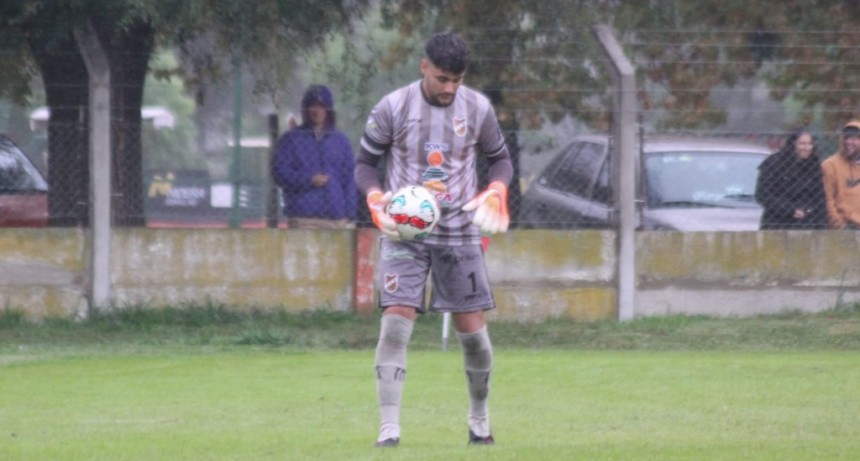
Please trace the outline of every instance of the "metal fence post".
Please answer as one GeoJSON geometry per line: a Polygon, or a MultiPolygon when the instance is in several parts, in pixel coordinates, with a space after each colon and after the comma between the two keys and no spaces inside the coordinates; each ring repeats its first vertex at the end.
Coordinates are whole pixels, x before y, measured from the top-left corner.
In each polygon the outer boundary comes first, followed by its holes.
{"type": "Polygon", "coordinates": [[[89,157],[90,181],[90,267],[89,308],[92,310],[107,306],[110,299],[110,275],[111,217],[110,213],[111,191],[110,184],[111,174],[110,84],[111,78],[108,59],[91,25],[87,24],[83,27],[75,29],[75,36],[89,75],[90,96],[89,101],[89,138],[90,142],[89,157]]]}
{"type": "Polygon", "coordinates": [[[268,121],[270,148],[268,154],[268,174],[265,176],[267,188],[267,206],[266,211],[267,227],[272,228],[277,228],[279,224],[279,190],[274,179],[274,164],[277,147],[277,143],[279,136],[279,118],[277,113],[268,115],[268,121]]]}
{"type": "Polygon", "coordinates": [[[636,198],[636,102],[634,69],[608,26],[598,25],[593,28],[594,33],[613,65],[612,77],[617,93],[613,110],[613,137],[615,151],[613,169],[613,184],[617,221],[617,243],[618,319],[624,321],[634,318],[634,307],[636,284],[635,261],[636,198]]]}
{"type": "Polygon", "coordinates": [[[240,206],[241,187],[242,185],[241,176],[242,144],[242,116],[243,98],[242,93],[243,89],[242,66],[238,50],[235,50],[232,59],[233,83],[234,83],[233,94],[233,130],[234,146],[230,171],[230,180],[232,184],[232,200],[230,218],[230,228],[240,228],[242,220],[240,206]]]}

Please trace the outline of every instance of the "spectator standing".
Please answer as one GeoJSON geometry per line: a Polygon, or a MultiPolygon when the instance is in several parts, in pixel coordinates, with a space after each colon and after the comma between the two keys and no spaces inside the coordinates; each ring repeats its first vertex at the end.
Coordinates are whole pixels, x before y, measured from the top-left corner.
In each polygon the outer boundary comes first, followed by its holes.
{"type": "Polygon", "coordinates": [[[493,362],[493,352],[483,312],[495,308],[481,245],[481,233],[506,232],[508,225],[507,186],[512,176],[512,164],[496,114],[488,98],[475,90],[462,85],[469,57],[469,47],[459,35],[449,32],[432,36],[425,44],[425,55],[420,64],[422,78],[385,96],[372,110],[365,127],[355,173],[358,186],[365,193],[372,220],[384,234],[380,243],[378,271],[382,317],[375,359],[377,393],[381,421],[376,447],[395,447],[400,441],[400,405],[406,373],[407,346],[418,314],[425,311],[425,289],[428,275],[432,273],[431,312],[451,313],[462,352],[470,403],[467,419],[469,444],[488,445],[494,443],[489,421],[488,400],[493,362]],[[392,190],[421,183],[436,195],[441,209],[440,221],[432,233],[421,241],[400,241],[393,220],[383,211],[392,190]],[[487,189],[480,192],[475,159],[480,155],[488,159],[487,189]],[[376,167],[384,157],[386,170],[384,188],[376,167]]]}
{"type": "Polygon", "coordinates": [[[354,178],[355,159],[351,145],[347,137],[336,129],[336,118],[332,94],[325,85],[311,85],[304,94],[301,105],[302,123],[288,131],[279,139],[273,169],[275,180],[282,189],[284,204],[283,210],[289,228],[315,229],[328,228],[352,228],[355,224],[358,195],[354,178]]]}
{"type": "Polygon", "coordinates": [[[837,229],[860,229],[860,120],[853,120],[842,127],[839,147],[836,153],[822,162],[822,167],[824,182],[824,187],[830,227],[837,229]]]}
{"type": "Polygon", "coordinates": [[[821,163],[817,154],[813,136],[808,130],[801,128],[790,133],[781,149],[763,161],[760,166],[755,195],[756,199],[763,207],[760,229],[820,229],[827,228],[827,210],[824,192],[821,163]]]}

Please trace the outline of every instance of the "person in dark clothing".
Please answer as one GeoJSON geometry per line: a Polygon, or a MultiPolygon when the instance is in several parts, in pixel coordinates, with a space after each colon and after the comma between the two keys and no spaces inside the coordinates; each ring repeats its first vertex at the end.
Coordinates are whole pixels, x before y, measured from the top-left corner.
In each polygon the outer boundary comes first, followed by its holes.
{"type": "Polygon", "coordinates": [[[764,208],[759,229],[827,229],[827,212],[820,159],[817,154],[812,134],[808,130],[801,128],[791,132],[780,150],[767,158],[759,167],[755,198],[764,208]]]}
{"type": "Polygon", "coordinates": [[[273,169],[274,177],[283,191],[284,214],[288,219],[288,227],[309,229],[330,228],[351,228],[355,226],[358,200],[358,193],[354,178],[355,159],[351,144],[346,135],[336,129],[333,98],[328,88],[322,85],[312,85],[306,91],[302,100],[302,124],[289,130],[279,139],[273,169]]]}

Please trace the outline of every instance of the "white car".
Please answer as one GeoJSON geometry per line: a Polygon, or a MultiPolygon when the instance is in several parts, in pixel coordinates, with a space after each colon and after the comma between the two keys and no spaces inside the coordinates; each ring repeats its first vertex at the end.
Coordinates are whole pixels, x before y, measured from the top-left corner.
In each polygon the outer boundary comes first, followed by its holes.
{"type": "MultiPolygon", "coordinates": [[[[645,138],[637,159],[639,183],[637,187],[641,201],[639,230],[711,231],[735,231],[758,230],[762,209],[754,200],[758,166],[772,151],[767,145],[727,139],[664,137],[645,138]]],[[[531,184],[521,200],[519,226],[529,228],[612,228],[612,191],[610,182],[608,138],[604,136],[583,136],[564,147],[531,184]]]]}

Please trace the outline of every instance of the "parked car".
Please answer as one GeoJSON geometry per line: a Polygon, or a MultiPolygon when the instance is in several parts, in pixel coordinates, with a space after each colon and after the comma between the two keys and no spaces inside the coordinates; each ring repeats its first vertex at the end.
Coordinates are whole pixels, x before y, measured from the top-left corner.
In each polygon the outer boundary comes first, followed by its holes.
{"type": "Polygon", "coordinates": [[[4,135],[0,135],[0,227],[39,227],[46,226],[48,222],[48,202],[47,198],[48,186],[45,180],[33,164],[13,141],[4,135]]]}
{"type": "MultiPolygon", "coordinates": [[[[762,209],[753,199],[759,164],[772,152],[767,145],[734,140],[669,137],[645,138],[637,157],[637,185],[642,205],[638,214],[638,230],[727,231],[758,230],[762,209]]],[[[607,136],[584,136],[565,146],[532,182],[521,202],[519,222],[523,228],[610,228],[612,220],[611,208],[612,191],[609,166],[611,153],[607,136]]]]}

